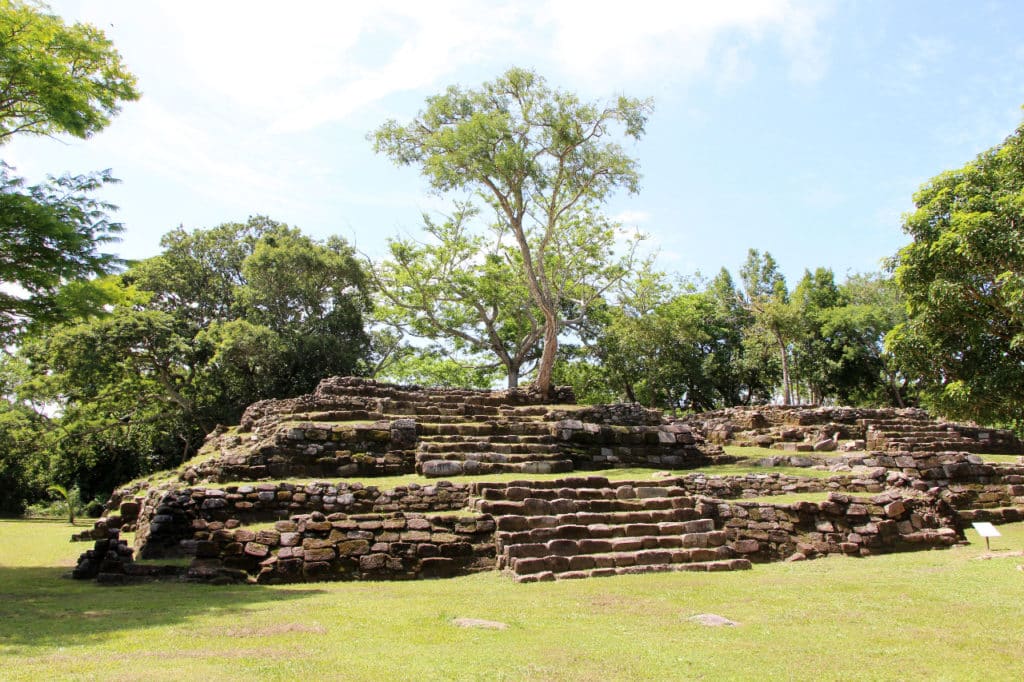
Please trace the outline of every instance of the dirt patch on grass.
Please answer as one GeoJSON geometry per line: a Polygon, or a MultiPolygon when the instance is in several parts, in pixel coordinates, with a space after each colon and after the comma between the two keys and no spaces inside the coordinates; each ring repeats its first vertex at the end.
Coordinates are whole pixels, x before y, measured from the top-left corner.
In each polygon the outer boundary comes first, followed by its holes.
{"type": "Polygon", "coordinates": [[[54,614],[54,617],[60,619],[94,619],[105,618],[111,616],[115,613],[113,610],[88,610],[84,611],[70,610],[66,610],[59,613],[54,614]]]}
{"type": "Polygon", "coordinates": [[[326,628],[317,624],[301,623],[276,623],[264,626],[240,626],[225,628],[216,628],[211,630],[212,635],[225,637],[258,637],[292,633],[326,634],[326,628]]]}
{"type": "Polygon", "coordinates": [[[507,624],[503,622],[472,618],[455,618],[452,622],[456,627],[465,628],[478,628],[485,629],[504,630],[508,628],[507,624]]]}
{"type": "Polygon", "coordinates": [[[984,560],[1013,557],[1020,557],[1024,556],[1024,551],[1016,550],[1018,551],[1008,550],[994,550],[982,554],[973,558],[977,560],[984,560]]]}

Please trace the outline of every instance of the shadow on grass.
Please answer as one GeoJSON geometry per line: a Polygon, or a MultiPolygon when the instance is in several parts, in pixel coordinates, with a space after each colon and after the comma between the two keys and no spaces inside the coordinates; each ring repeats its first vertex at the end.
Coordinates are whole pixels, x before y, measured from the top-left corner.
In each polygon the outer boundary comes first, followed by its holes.
{"type": "Polygon", "coordinates": [[[275,590],[253,585],[217,586],[172,582],[159,582],[120,586],[99,586],[95,582],[71,580],[69,568],[25,567],[0,566],[0,648],[23,648],[23,654],[36,647],[71,646],[100,641],[108,635],[123,631],[144,631],[149,628],[186,623],[193,617],[237,614],[241,622],[245,612],[251,612],[254,605],[290,602],[321,594],[322,590],[312,589],[275,590]]]}

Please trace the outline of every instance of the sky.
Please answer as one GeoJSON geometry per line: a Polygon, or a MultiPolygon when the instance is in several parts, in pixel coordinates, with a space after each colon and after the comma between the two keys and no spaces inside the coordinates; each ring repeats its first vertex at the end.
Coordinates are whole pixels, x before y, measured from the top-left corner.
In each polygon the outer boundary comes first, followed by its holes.
{"type": "Polygon", "coordinates": [[[639,194],[615,194],[604,206],[608,215],[649,235],[643,247],[657,256],[660,269],[683,275],[739,269],[749,247],[772,253],[793,285],[806,268],[831,267],[838,276],[875,271],[907,241],[900,223],[921,183],[999,143],[1021,123],[1024,100],[1024,3],[938,0],[615,2],[597,0],[353,2],[66,0],[49,3],[67,22],[87,21],[104,30],[138,78],[142,99],[127,104],[107,129],[87,140],[21,137],[0,150],[0,157],[31,181],[52,174],[110,169],[122,182],[105,190],[127,232],[116,250],[130,260],[158,254],[160,236],[175,227],[206,228],[262,213],[320,239],[339,234],[372,258],[383,256],[388,237],[421,235],[421,213],[445,213],[453,198],[433,195],[415,167],[398,167],[374,152],[366,135],[389,119],[408,121],[422,109],[426,98],[452,84],[473,88],[515,66],[534,69],[554,87],[575,92],[586,101],[606,101],[621,94],[655,99],[643,140],[624,144],[644,174],[639,194]]]}

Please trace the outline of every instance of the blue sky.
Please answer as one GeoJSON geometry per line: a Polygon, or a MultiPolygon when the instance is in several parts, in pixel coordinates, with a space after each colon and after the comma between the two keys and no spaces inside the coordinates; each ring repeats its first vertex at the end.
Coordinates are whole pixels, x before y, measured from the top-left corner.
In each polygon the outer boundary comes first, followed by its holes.
{"type": "Polygon", "coordinates": [[[415,168],[398,168],[373,152],[365,135],[388,118],[410,119],[428,96],[453,83],[475,86],[513,65],[537,69],[551,84],[599,101],[622,93],[656,100],[644,140],[626,145],[639,161],[644,177],[639,195],[615,195],[606,207],[609,214],[647,233],[663,269],[685,275],[738,267],[749,247],[772,251],[793,285],[805,267],[830,266],[838,274],[872,271],[906,241],[899,224],[920,184],[941,171],[959,166],[1009,135],[1021,121],[1024,98],[1024,2],[887,1],[813,2],[762,0],[747,2],[487,2],[304,2],[298,3],[95,0],[51,2],[52,10],[68,20],[86,20],[105,30],[139,80],[143,99],[127,105],[107,130],[87,141],[22,138],[3,147],[2,157],[30,179],[53,173],[111,168],[122,183],[107,192],[128,232],[117,250],[129,259],[155,255],[161,235],[179,224],[196,229],[263,213],[319,237],[340,234],[370,256],[381,256],[386,237],[419,232],[421,211],[444,211],[448,200],[431,195],[415,168]]]}

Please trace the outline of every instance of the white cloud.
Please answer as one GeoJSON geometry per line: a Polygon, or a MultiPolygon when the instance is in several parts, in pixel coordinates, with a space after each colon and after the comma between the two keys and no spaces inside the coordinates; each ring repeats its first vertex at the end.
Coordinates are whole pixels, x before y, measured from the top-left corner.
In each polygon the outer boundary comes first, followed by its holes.
{"type": "Polygon", "coordinates": [[[786,0],[742,0],[720,3],[638,0],[629,4],[599,0],[557,0],[531,5],[502,0],[489,4],[485,11],[471,0],[440,0],[430,3],[397,0],[369,3],[307,1],[294,8],[263,0],[204,2],[165,0],[140,7],[128,2],[81,6],[86,18],[106,27],[108,18],[117,23],[129,52],[138,50],[148,84],[174,83],[180,92],[203,102],[207,108],[242,111],[271,133],[296,133],[345,118],[398,92],[433,92],[466,69],[494,65],[496,72],[514,63],[568,76],[573,89],[592,87],[600,92],[675,81],[711,71],[724,81],[749,78],[753,66],[746,47],[771,35],[792,60],[794,77],[803,80],[819,77],[824,63],[816,31],[823,12],[786,0]]]}
{"type": "MultiPolygon", "coordinates": [[[[221,215],[265,211],[308,228],[331,229],[342,210],[342,220],[368,220],[372,206],[434,206],[410,173],[388,177],[380,170],[388,161],[374,157],[361,135],[393,109],[395,117],[407,117],[427,97],[453,81],[472,86],[514,64],[539,70],[556,84],[590,97],[620,92],[657,93],[700,76],[729,84],[754,78],[761,48],[788,56],[794,78],[815,78],[804,62],[821,65],[819,31],[823,12],[798,0],[738,0],[722,3],[639,0],[626,4],[602,1],[551,0],[533,3],[495,0],[484,7],[470,0],[351,2],[308,0],[291,7],[267,0],[149,0],[107,0],[102,3],[54,0],[53,9],[70,20],[89,20],[106,31],[139,79],[143,100],[127,104],[114,126],[88,143],[88,153],[104,160],[93,167],[132,168],[152,186],[163,180],[172,225],[190,201],[199,206],[194,220],[219,220],[221,215]],[[383,181],[369,187],[358,174],[365,169],[365,175],[383,181]]],[[[122,206],[147,216],[151,208],[128,174],[122,206]]],[[[627,211],[615,217],[632,229],[652,218],[646,211],[627,211]]],[[[691,105],[690,118],[705,115],[691,105]]]]}
{"type": "Polygon", "coordinates": [[[633,226],[647,222],[651,219],[651,215],[648,211],[638,210],[625,210],[611,217],[614,222],[621,223],[627,227],[633,226]]]}
{"type": "Polygon", "coordinates": [[[635,0],[631,3],[611,2],[607,0],[551,0],[540,24],[552,26],[553,53],[559,63],[576,78],[602,82],[660,81],[665,78],[684,79],[704,72],[709,66],[713,51],[727,38],[734,44],[723,61],[726,78],[733,78],[747,69],[735,45],[736,41],[759,41],[768,33],[780,35],[783,48],[793,61],[792,75],[799,80],[814,80],[822,75],[825,62],[816,26],[825,12],[818,6],[804,6],[788,0],[741,0],[715,3],[694,1],[667,3],[662,0],[635,0]],[[816,65],[816,72],[807,66],[810,61],[816,65]]]}

